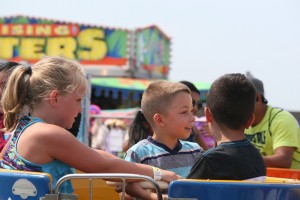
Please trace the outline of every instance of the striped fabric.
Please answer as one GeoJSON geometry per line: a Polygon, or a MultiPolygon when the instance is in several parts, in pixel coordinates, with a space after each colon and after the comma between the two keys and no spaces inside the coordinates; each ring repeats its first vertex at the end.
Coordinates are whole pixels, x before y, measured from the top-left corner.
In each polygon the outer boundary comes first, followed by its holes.
{"type": "Polygon", "coordinates": [[[204,150],[196,143],[185,141],[178,140],[177,146],[173,149],[168,148],[167,146],[161,143],[154,141],[151,136],[141,141],[136,144],[129,149],[126,154],[125,160],[132,162],[140,163],[149,165],[157,167],[163,169],[172,171],[184,178],[188,175],[191,168],[195,162],[196,158],[199,153],[204,150]]]}

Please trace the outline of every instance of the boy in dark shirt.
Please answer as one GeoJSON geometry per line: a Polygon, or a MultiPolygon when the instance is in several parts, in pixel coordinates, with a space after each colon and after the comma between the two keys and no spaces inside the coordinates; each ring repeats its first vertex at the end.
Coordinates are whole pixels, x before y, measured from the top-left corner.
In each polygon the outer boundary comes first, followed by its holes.
{"type": "Polygon", "coordinates": [[[254,119],[254,113],[256,93],[253,84],[242,74],[226,74],[214,81],[208,93],[207,100],[207,106],[205,109],[205,113],[211,133],[215,136],[217,143],[217,147],[213,148],[201,153],[199,157],[198,157],[187,178],[194,179],[239,180],[265,180],[266,174],[266,167],[263,159],[258,150],[245,138],[244,131],[247,128],[251,125],[254,119]]]}

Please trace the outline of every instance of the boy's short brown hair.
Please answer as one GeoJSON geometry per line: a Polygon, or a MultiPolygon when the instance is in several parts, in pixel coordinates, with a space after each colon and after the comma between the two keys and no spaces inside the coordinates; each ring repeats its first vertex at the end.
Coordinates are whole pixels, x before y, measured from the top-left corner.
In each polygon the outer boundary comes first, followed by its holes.
{"type": "Polygon", "coordinates": [[[210,110],[215,121],[219,124],[235,130],[245,128],[246,123],[254,112],[255,104],[255,99],[256,95],[255,88],[246,76],[242,74],[238,73],[233,73],[231,74],[226,74],[220,77],[214,81],[208,93],[207,98],[207,106],[210,110]]]}
{"type": "Polygon", "coordinates": [[[154,125],[153,116],[157,113],[161,113],[165,114],[170,103],[173,99],[175,95],[181,92],[184,92],[188,94],[192,94],[189,88],[185,85],[181,83],[177,82],[165,81],[155,81],[150,84],[144,92],[142,98],[141,103],[141,107],[142,111],[150,125],[152,126],[154,125]]]}

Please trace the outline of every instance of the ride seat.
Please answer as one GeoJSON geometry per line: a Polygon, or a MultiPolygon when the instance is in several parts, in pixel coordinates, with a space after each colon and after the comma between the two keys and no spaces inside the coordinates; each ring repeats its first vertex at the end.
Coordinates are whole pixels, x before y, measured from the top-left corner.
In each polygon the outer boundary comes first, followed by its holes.
{"type": "Polygon", "coordinates": [[[267,180],[263,182],[245,181],[237,181],[215,180],[195,180],[189,179],[173,181],[169,186],[168,195],[168,199],[171,200],[181,199],[192,200],[200,199],[203,200],[210,200],[214,199],[223,200],[278,200],[293,200],[300,199],[300,181],[290,179],[268,178],[267,176],[267,180]]]}
{"type": "Polygon", "coordinates": [[[52,179],[51,175],[46,173],[32,172],[25,171],[13,170],[0,169],[0,199],[11,200],[21,200],[25,199],[30,200],[34,200],[39,199],[47,194],[51,193],[52,189],[52,179]]]}

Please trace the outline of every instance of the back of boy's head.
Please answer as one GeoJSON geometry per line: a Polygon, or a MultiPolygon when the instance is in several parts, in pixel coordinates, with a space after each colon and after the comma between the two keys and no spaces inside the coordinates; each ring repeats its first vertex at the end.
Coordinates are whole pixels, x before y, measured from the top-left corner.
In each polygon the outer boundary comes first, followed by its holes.
{"type": "Polygon", "coordinates": [[[150,84],[144,92],[142,98],[141,103],[141,107],[142,111],[145,116],[145,117],[152,127],[154,124],[153,117],[155,113],[167,114],[167,110],[171,102],[174,98],[174,96],[181,92],[184,92],[188,94],[192,94],[191,93],[188,87],[183,84],[178,82],[164,81],[155,81],[150,84]]]}
{"type": "Polygon", "coordinates": [[[244,128],[247,122],[253,113],[255,106],[255,100],[256,94],[255,89],[250,81],[243,74],[238,73],[234,74],[227,74],[220,77],[214,81],[208,93],[207,98],[207,106],[211,112],[214,120],[221,126],[225,126],[231,129],[236,130],[244,128]]]}
{"type": "Polygon", "coordinates": [[[80,87],[86,87],[86,79],[82,68],[78,62],[56,56],[58,57],[45,57],[36,63],[32,67],[28,67],[20,65],[13,71],[8,80],[7,84],[7,88],[4,92],[2,99],[2,103],[4,112],[7,115],[4,121],[5,127],[9,130],[14,128],[16,124],[16,119],[20,114],[25,105],[31,108],[31,106],[38,104],[47,97],[52,90],[57,90],[61,96],[71,92],[80,87]]]}

